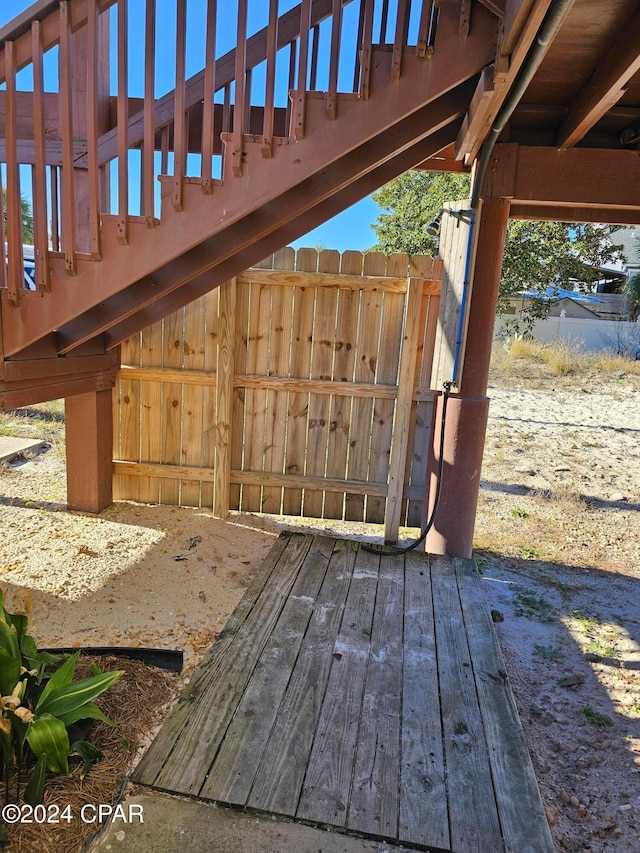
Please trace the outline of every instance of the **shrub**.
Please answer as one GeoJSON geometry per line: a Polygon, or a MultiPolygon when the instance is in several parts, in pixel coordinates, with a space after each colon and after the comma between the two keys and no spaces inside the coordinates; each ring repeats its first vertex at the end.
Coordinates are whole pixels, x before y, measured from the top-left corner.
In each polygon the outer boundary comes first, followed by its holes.
{"type": "Polygon", "coordinates": [[[80,651],[68,656],[55,656],[38,650],[35,641],[27,632],[31,601],[28,595],[23,596],[21,612],[11,613],[5,609],[0,589],[0,771],[4,776],[6,801],[10,799],[11,780],[15,776],[15,802],[23,796],[26,802],[35,805],[42,801],[47,771],[69,775],[68,757],[72,755],[80,756],[85,761],[82,776],[100,756],[99,750],[87,740],[87,730],[94,720],[101,720],[113,726],[112,722],[93,701],[121,677],[121,670],[103,673],[95,666],[91,677],[74,682],[75,667],[80,651]],[[22,793],[21,788],[22,773],[28,766],[32,768],[30,782],[22,793]],[[54,671],[50,668],[55,664],[60,664],[54,671]]]}

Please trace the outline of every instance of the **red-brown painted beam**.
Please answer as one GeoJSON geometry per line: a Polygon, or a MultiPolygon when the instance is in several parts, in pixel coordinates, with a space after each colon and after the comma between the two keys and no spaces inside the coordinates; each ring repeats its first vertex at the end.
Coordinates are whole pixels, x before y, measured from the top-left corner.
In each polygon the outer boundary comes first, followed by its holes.
{"type": "Polygon", "coordinates": [[[506,144],[495,146],[489,177],[483,194],[508,197],[516,204],[526,205],[537,204],[567,208],[573,207],[611,209],[612,216],[617,211],[640,211],[640,150],[622,150],[616,151],[586,148],[558,149],[506,144]]]}
{"type": "Polygon", "coordinates": [[[80,394],[110,389],[114,387],[115,381],[116,367],[108,371],[104,371],[96,375],[81,374],[52,378],[44,376],[31,380],[22,380],[12,383],[0,382],[0,411],[6,411],[21,407],[80,394]]]}
{"type": "Polygon", "coordinates": [[[640,12],[637,12],[625,28],[614,44],[610,45],[605,56],[593,73],[592,77],[570,106],[569,113],[558,134],[557,146],[561,148],[570,147],[576,144],[624,94],[627,83],[640,69],[640,12]]]}
{"type": "Polygon", "coordinates": [[[602,207],[598,206],[584,207],[569,205],[565,206],[546,204],[527,203],[516,201],[511,203],[510,218],[517,219],[545,220],[569,222],[587,222],[617,224],[623,225],[640,223],[640,211],[639,207],[626,209],[611,207],[602,207]]]}

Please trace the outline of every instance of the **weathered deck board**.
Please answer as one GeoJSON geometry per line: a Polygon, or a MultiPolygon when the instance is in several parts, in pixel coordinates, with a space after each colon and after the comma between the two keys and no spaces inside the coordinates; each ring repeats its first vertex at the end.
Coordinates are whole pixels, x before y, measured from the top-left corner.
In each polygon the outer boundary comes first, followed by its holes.
{"type": "Polygon", "coordinates": [[[471,562],[416,553],[393,558],[369,553],[355,542],[284,533],[274,546],[264,566],[134,774],[133,781],[162,789],[290,817],[422,849],[518,853],[552,853],[553,847],[504,666],[475,566],[471,562]]]}
{"type": "Polygon", "coordinates": [[[506,675],[503,657],[494,631],[490,630],[491,618],[487,602],[467,560],[456,560],[455,565],[472,664],[488,748],[496,797],[499,805],[500,822],[506,849],[530,853],[543,849],[552,849],[552,840],[534,775],[530,769],[530,761],[511,688],[506,675]],[[539,834],[532,835],[529,828],[524,826],[520,816],[523,810],[529,814],[534,825],[539,828],[539,834]]]}
{"type": "Polygon", "coordinates": [[[353,758],[356,747],[376,596],[380,557],[359,551],[355,565],[342,624],[331,653],[334,658],[303,788],[296,816],[302,819],[330,823],[336,826],[345,826],[353,771],[353,758]]]}
{"type": "Polygon", "coordinates": [[[326,543],[318,539],[313,553],[304,561],[276,625],[256,665],[254,673],[237,707],[222,744],[200,793],[204,797],[240,805],[245,805],[257,770],[266,739],[275,720],[279,706],[294,666],[313,611],[313,606],[327,569],[333,546],[333,540],[326,539],[326,543]]]}
{"type": "Polygon", "coordinates": [[[450,816],[456,816],[451,822],[451,844],[456,853],[485,853],[490,850],[494,853],[504,850],[491,777],[488,752],[486,745],[455,574],[451,570],[451,559],[446,557],[431,557],[431,571],[443,735],[450,816]]]}
{"type": "Polygon", "coordinates": [[[424,559],[414,551],[406,555],[404,617],[404,643],[402,721],[402,759],[400,769],[400,788],[403,795],[400,802],[399,840],[411,839],[417,843],[449,849],[449,832],[443,751],[443,741],[438,682],[437,658],[430,573],[424,559]]]}
{"type": "Polygon", "coordinates": [[[356,555],[355,544],[346,540],[336,544],[324,582],[317,599],[315,610],[275,724],[270,734],[248,803],[252,807],[282,814],[295,812],[299,800],[333,658],[327,651],[329,644],[333,643],[341,623],[356,555]]]}
{"type": "Polygon", "coordinates": [[[400,765],[400,746],[402,675],[403,590],[404,580],[403,566],[396,561],[383,558],[380,568],[365,687],[355,754],[353,780],[346,825],[352,829],[387,837],[397,837],[399,802],[398,769],[400,765]]]}

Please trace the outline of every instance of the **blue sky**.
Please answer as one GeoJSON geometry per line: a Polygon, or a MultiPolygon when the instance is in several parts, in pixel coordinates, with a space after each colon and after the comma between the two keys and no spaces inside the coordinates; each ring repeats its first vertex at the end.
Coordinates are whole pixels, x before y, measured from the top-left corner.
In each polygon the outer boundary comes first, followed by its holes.
{"type": "MultiPolygon", "coordinates": [[[[301,246],[320,246],[341,251],[349,250],[365,250],[375,242],[375,235],[370,226],[375,220],[380,210],[371,198],[367,198],[315,229],[293,244],[297,248],[301,246]]],[[[0,4],[0,27],[31,5],[30,0],[11,0],[0,4]]],[[[198,54],[203,38],[202,29],[187,20],[189,45],[194,44],[196,48],[193,53],[198,54]]],[[[235,43],[234,20],[231,14],[227,27],[224,21],[219,22],[218,50],[221,41],[225,40],[226,30],[230,39],[235,43]]],[[[188,75],[200,69],[203,63],[195,56],[187,68],[188,75]]],[[[189,0],[188,8],[193,8],[197,15],[197,7],[202,6],[205,0],[189,0]]],[[[130,74],[134,64],[131,60],[136,56],[140,57],[141,51],[131,51],[130,74]]],[[[252,29],[265,24],[267,20],[253,23],[252,29]]],[[[345,26],[355,25],[345,17],[345,26]]],[[[296,0],[291,0],[284,7],[295,5],[296,0]]],[[[21,84],[27,89],[30,85],[27,80],[21,84]]],[[[266,3],[255,8],[268,7],[266,3]]],[[[168,87],[159,85],[161,91],[168,87]]],[[[226,4],[219,4],[223,10],[226,4]]],[[[47,85],[45,68],[45,87],[47,85]]],[[[140,75],[143,70],[140,64],[140,75]]]]}

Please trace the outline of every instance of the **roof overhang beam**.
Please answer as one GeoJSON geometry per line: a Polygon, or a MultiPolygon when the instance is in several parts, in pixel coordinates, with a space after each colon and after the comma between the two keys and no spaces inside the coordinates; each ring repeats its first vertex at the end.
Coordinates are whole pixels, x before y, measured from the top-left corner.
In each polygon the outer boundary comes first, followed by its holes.
{"type": "Polygon", "coordinates": [[[612,45],[587,84],[571,104],[568,115],[559,132],[557,143],[559,148],[569,148],[581,140],[588,132],[624,95],[626,84],[640,69],[640,11],[633,17],[616,42],[612,45]]]}

